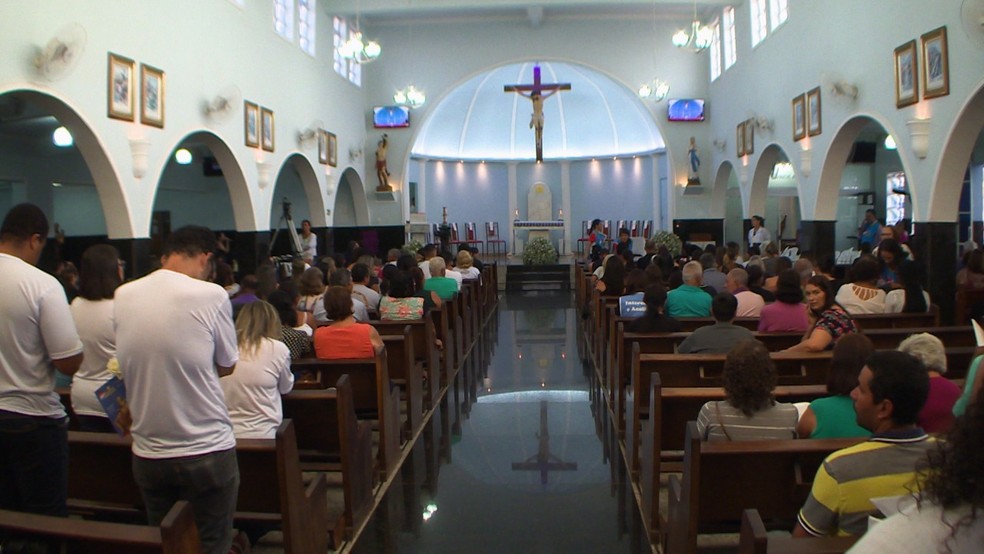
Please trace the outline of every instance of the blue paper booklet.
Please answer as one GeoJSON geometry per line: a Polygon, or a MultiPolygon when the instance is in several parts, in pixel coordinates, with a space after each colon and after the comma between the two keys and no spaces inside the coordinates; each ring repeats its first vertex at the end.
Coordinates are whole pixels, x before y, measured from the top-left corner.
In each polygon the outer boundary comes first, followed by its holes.
{"type": "Polygon", "coordinates": [[[102,406],[114,428],[121,436],[125,435],[124,430],[117,424],[117,418],[121,410],[126,404],[126,390],[124,382],[116,377],[112,377],[109,381],[97,389],[95,393],[98,400],[102,406]]]}

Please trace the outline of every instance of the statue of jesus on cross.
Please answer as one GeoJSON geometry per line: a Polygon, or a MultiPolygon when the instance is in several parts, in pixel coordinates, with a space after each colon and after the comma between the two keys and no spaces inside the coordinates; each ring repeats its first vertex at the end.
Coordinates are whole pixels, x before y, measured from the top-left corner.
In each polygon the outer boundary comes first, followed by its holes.
{"type": "Polygon", "coordinates": [[[535,129],[536,145],[536,161],[542,162],[542,135],[544,119],[543,114],[543,100],[562,90],[571,90],[571,83],[563,83],[545,84],[541,83],[541,69],[539,65],[535,65],[533,69],[534,76],[532,84],[504,85],[504,92],[515,92],[531,100],[533,110],[531,115],[530,128],[535,129]]]}

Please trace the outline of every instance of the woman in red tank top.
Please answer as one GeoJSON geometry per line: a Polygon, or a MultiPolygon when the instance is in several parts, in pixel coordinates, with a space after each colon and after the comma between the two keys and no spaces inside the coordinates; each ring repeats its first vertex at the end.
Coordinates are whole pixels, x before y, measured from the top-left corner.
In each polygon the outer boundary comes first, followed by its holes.
{"type": "Polygon", "coordinates": [[[327,315],[331,321],[330,325],[319,327],[314,334],[314,345],[317,358],[324,359],[374,358],[383,348],[383,342],[375,328],[368,324],[357,322],[354,317],[351,294],[347,287],[333,286],[324,294],[324,303],[327,315]]]}

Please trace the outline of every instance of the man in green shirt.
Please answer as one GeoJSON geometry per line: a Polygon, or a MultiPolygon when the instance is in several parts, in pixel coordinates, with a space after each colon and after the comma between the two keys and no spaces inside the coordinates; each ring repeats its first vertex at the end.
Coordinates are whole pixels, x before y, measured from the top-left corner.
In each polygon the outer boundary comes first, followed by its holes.
{"type": "Polygon", "coordinates": [[[424,291],[435,291],[442,300],[450,300],[458,293],[458,285],[456,280],[445,276],[446,268],[445,260],[439,256],[435,256],[428,261],[431,277],[425,280],[424,285],[424,291]]]}
{"type": "Polygon", "coordinates": [[[708,293],[701,289],[703,269],[700,263],[696,261],[686,263],[682,270],[683,284],[667,294],[667,300],[665,305],[667,315],[674,318],[689,317],[707,317],[711,315],[711,308],[712,298],[708,293]]]}

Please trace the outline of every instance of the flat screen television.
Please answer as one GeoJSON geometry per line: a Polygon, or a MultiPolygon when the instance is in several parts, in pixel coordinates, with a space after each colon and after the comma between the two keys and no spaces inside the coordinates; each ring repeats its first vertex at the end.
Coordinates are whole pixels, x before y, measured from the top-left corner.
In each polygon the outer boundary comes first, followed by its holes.
{"type": "Polygon", "coordinates": [[[668,101],[667,116],[668,121],[683,121],[687,122],[694,121],[704,121],[705,118],[704,99],[671,99],[668,101]]]}
{"type": "Polygon", "coordinates": [[[402,128],[409,127],[409,108],[402,106],[380,106],[373,108],[373,124],[374,128],[402,128]]]}

